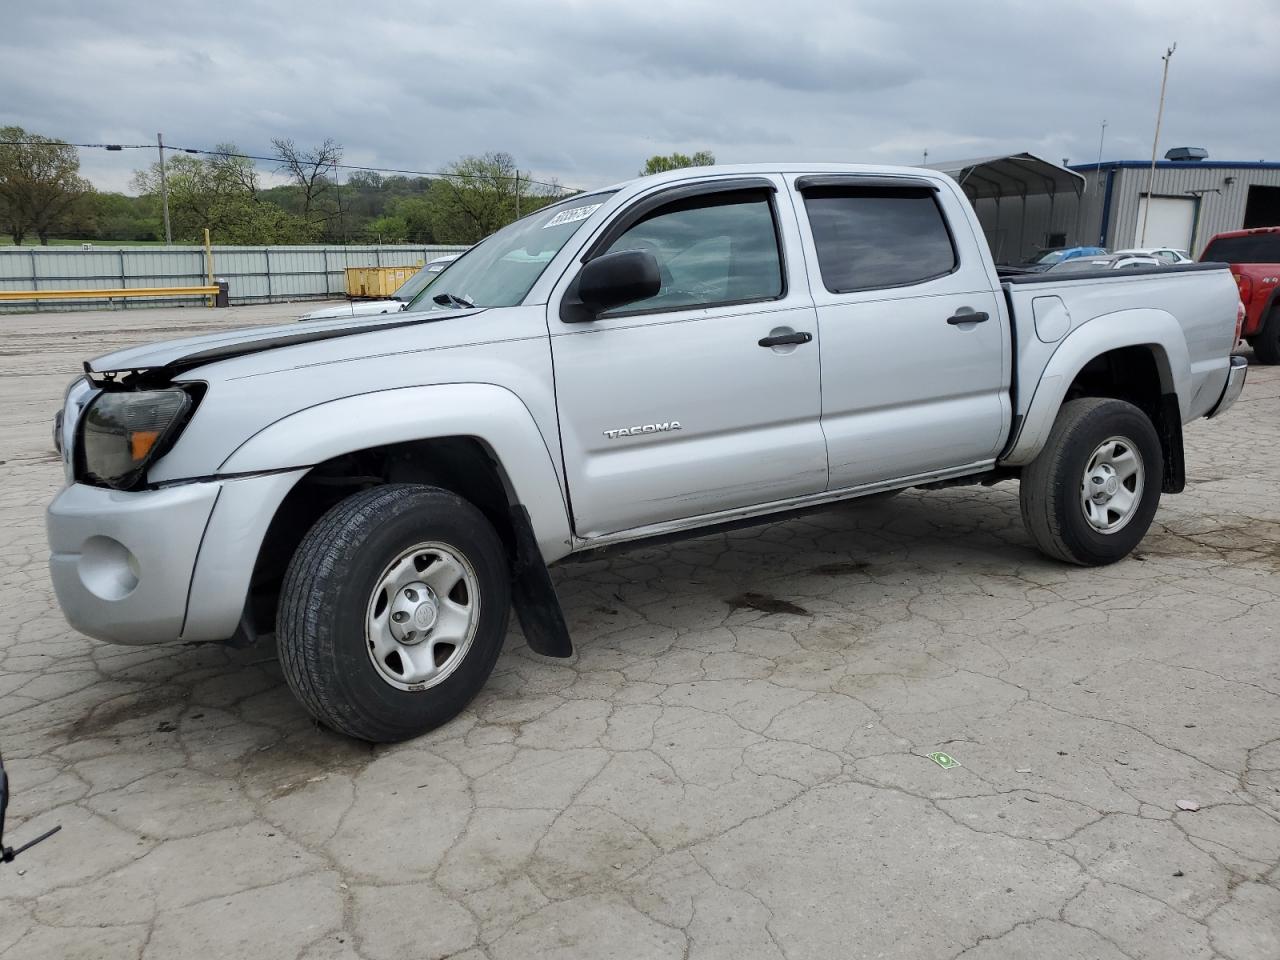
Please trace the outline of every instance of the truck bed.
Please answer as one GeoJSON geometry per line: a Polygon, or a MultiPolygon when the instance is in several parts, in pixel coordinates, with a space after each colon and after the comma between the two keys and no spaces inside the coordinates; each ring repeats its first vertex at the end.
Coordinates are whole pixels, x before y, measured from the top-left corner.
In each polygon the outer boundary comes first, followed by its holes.
{"type": "Polygon", "coordinates": [[[1170,393],[1176,385],[1184,423],[1206,414],[1220,395],[1227,379],[1235,320],[1234,311],[1226,308],[1237,300],[1235,281],[1223,264],[1199,263],[1062,274],[1045,273],[1005,276],[1001,281],[1014,332],[1013,407],[1016,418],[1026,413],[1055,355],[1069,351],[1074,333],[1089,322],[1142,325],[1145,329],[1168,328],[1171,335],[1165,342],[1186,343],[1186,355],[1164,357],[1170,382],[1164,385],[1170,393]]]}

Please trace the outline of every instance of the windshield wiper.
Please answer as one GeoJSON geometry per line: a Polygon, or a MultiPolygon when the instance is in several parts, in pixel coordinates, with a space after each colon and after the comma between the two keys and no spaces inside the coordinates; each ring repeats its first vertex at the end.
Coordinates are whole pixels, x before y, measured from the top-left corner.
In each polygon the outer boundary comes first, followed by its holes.
{"type": "Polygon", "coordinates": [[[439,293],[432,298],[435,303],[444,306],[452,305],[472,309],[476,307],[474,303],[465,297],[450,293],[439,293]]]}

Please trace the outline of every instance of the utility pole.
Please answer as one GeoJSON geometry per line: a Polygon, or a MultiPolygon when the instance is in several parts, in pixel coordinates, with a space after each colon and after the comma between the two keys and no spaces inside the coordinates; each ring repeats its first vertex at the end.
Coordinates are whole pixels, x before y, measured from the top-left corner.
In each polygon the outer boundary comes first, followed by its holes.
{"type": "Polygon", "coordinates": [[[1163,64],[1163,72],[1161,88],[1153,146],[1151,164],[1147,180],[1146,196],[1141,233],[1138,246],[1143,248],[1146,243],[1146,235],[1156,163],[1156,159],[1168,76],[1169,62],[1176,49],[1176,41],[1162,58],[1163,64]]]}
{"type": "Polygon", "coordinates": [[[157,139],[159,158],[160,180],[163,210],[163,219],[166,245],[172,244],[167,187],[166,172],[162,134],[158,132],[157,139]]]}
{"type": "Polygon", "coordinates": [[[515,218],[516,220],[520,219],[520,185],[521,175],[517,168],[515,180],[515,218]]]}
{"type": "Polygon", "coordinates": [[[922,166],[927,166],[928,151],[926,147],[923,151],[922,162],[922,166]]]}
{"type": "Polygon", "coordinates": [[[1103,146],[1105,138],[1105,130],[1108,123],[1104,118],[1101,122],[1099,145],[1095,172],[1099,189],[1101,188],[1102,178],[1101,163],[1103,152],[1103,146]]]}

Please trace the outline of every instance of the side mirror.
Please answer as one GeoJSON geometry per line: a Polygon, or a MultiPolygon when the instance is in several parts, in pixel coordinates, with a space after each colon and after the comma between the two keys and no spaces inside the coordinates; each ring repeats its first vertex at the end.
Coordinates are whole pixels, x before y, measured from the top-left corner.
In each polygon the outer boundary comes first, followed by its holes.
{"type": "Polygon", "coordinates": [[[585,265],[566,295],[561,307],[561,319],[565,322],[589,322],[605,311],[654,296],[661,289],[661,275],[657,259],[649,251],[623,251],[602,256],[590,261],[585,265]]]}

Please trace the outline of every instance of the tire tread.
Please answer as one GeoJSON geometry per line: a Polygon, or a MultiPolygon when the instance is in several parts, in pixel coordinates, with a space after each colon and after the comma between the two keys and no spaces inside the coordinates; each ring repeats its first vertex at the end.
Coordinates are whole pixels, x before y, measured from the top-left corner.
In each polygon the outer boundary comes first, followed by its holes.
{"type": "MultiPolygon", "coordinates": [[[[376,519],[406,507],[406,501],[414,501],[414,509],[430,508],[471,513],[501,551],[500,541],[477,508],[449,491],[415,484],[388,484],[361,491],[336,504],[315,523],[303,538],[287,568],[280,594],[277,621],[279,663],[288,685],[309,712],[327,726],[352,737],[375,742],[393,742],[422,731],[401,726],[368,714],[339,693],[329,662],[334,655],[332,637],[319,629],[320,624],[333,621],[337,599],[327,587],[358,545],[360,533],[369,529],[376,519]],[[322,637],[321,642],[308,642],[308,637],[322,637]]],[[[501,623],[505,633],[506,615],[504,610],[501,623]]]]}
{"type": "MultiPolygon", "coordinates": [[[[1093,420],[1106,408],[1120,408],[1146,418],[1138,408],[1126,402],[1104,397],[1086,397],[1065,402],[1061,408],[1039,455],[1022,472],[1019,495],[1021,515],[1026,529],[1041,552],[1055,559],[1078,565],[1093,565],[1108,561],[1092,556],[1070,542],[1061,522],[1065,512],[1062,496],[1076,496],[1075,478],[1064,462],[1073,455],[1077,435],[1091,428],[1093,420]]],[[[1158,462],[1147,465],[1148,482],[1158,494],[1162,465],[1158,462]]]]}

